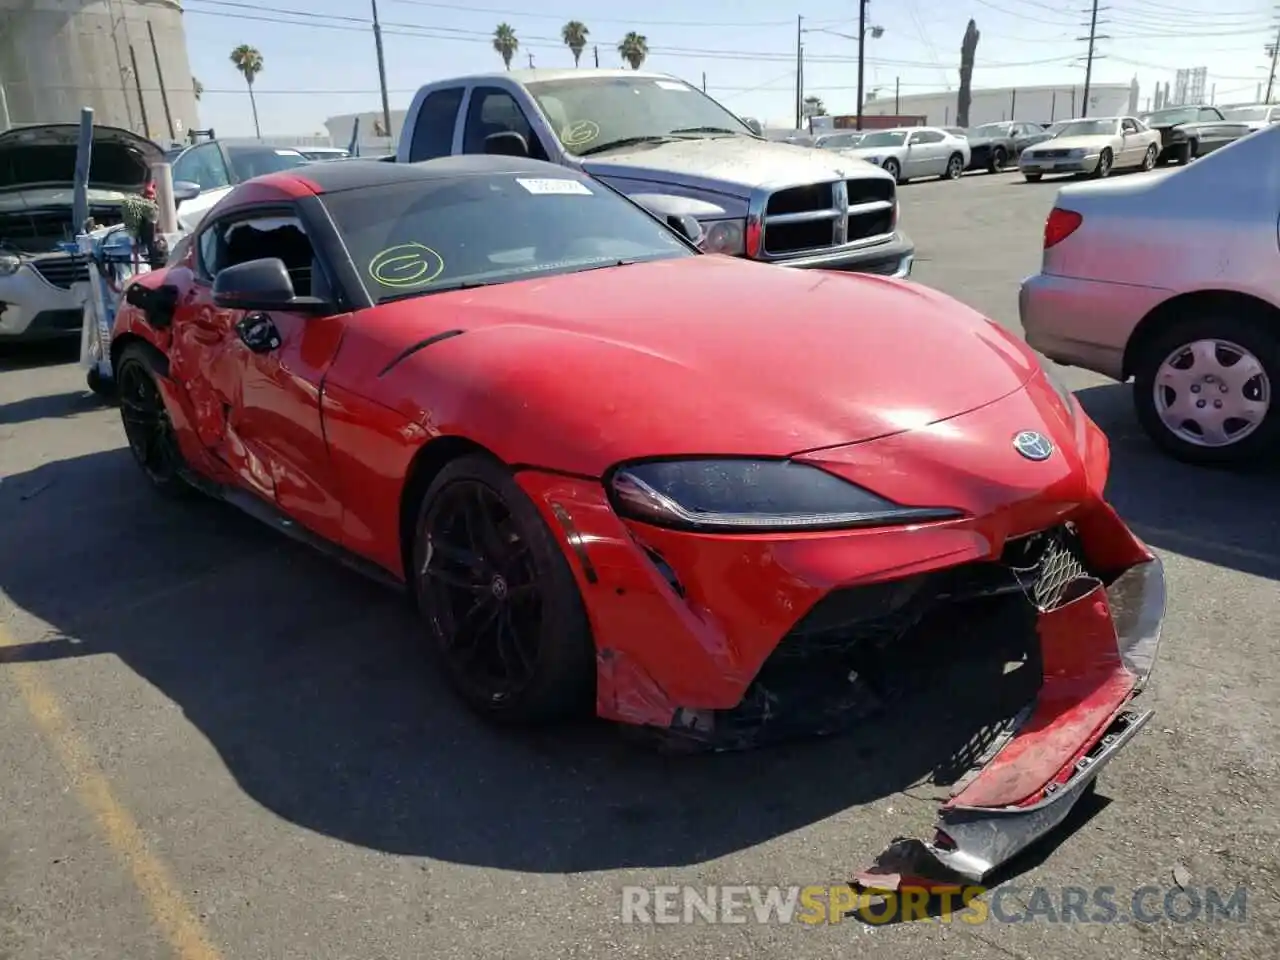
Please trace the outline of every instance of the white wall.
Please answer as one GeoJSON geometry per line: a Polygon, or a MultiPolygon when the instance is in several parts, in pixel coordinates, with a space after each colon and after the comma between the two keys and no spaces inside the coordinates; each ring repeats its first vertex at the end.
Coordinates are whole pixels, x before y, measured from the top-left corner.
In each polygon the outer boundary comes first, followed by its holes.
{"type": "MultiPolygon", "coordinates": [[[[969,117],[970,126],[1013,119],[1043,122],[1070,118],[1082,112],[1083,86],[1064,85],[1020,88],[990,89],[973,91],[969,117]]],[[[956,125],[957,91],[904,95],[899,98],[896,111],[893,95],[882,96],[865,104],[864,115],[925,115],[929,125],[947,126],[956,125]]],[[[1130,84],[1094,85],[1090,91],[1089,114],[1096,117],[1137,112],[1135,86],[1130,84]]]]}

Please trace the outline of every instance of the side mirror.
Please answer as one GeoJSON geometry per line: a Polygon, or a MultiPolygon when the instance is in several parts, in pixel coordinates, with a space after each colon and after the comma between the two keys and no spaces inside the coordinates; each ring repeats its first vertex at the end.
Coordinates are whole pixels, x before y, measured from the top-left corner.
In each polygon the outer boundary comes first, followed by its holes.
{"type": "Polygon", "coordinates": [[[219,271],[214,280],[213,297],[216,306],[228,309],[262,311],[284,310],[313,313],[323,311],[329,305],[321,298],[297,296],[291,279],[283,261],[277,258],[264,258],[237,264],[219,271]]]}
{"type": "Polygon", "coordinates": [[[202,192],[202,188],[199,184],[189,181],[174,181],[173,186],[173,193],[175,205],[195,198],[202,192]]]}
{"type": "Polygon", "coordinates": [[[691,243],[698,245],[703,237],[703,232],[700,222],[693,216],[686,214],[671,214],[665,218],[668,226],[691,243]]]}
{"type": "Polygon", "coordinates": [[[504,131],[487,135],[484,141],[484,153],[491,155],[510,156],[528,158],[530,155],[529,146],[524,136],[513,131],[504,131]]]}
{"type": "Polygon", "coordinates": [[[754,118],[745,118],[743,122],[756,136],[764,136],[763,129],[761,123],[754,118]]]}

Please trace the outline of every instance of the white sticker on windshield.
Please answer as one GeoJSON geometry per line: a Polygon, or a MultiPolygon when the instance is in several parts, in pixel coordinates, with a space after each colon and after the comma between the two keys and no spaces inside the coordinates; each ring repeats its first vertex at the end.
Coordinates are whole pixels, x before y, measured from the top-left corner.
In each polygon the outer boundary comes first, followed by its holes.
{"type": "Polygon", "coordinates": [[[690,91],[692,88],[683,83],[671,81],[659,80],[655,82],[658,87],[665,90],[680,91],[690,91]]]}
{"type": "Polygon", "coordinates": [[[529,178],[516,178],[517,182],[531,194],[540,195],[593,195],[586,185],[577,180],[567,179],[529,178]]]}

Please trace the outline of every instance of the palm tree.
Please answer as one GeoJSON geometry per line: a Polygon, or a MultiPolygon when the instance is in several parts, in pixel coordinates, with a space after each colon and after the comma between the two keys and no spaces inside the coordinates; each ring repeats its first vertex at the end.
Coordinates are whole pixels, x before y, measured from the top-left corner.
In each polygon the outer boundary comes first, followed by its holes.
{"type": "Polygon", "coordinates": [[[230,58],[244,78],[247,85],[252,107],[256,137],[261,140],[261,135],[256,102],[253,91],[253,85],[257,75],[263,70],[264,60],[260,52],[255,48],[246,44],[241,44],[232,51],[230,58]]]}
{"type": "Polygon", "coordinates": [[[570,49],[574,57],[575,67],[579,66],[580,58],[585,48],[589,31],[581,21],[571,20],[562,27],[562,38],[564,42],[570,49]]]}
{"type": "Polygon", "coordinates": [[[504,22],[498,25],[494,32],[492,44],[495,51],[499,53],[502,58],[507,69],[510,70],[512,60],[520,45],[513,27],[504,22]]]}
{"type": "Polygon", "coordinates": [[[201,100],[204,90],[203,84],[194,76],[192,78],[194,96],[197,101],[201,100]]]}
{"type": "Polygon", "coordinates": [[[803,102],[806,116],[816,117],[825,116],[827,112],[822,98],[811,95],[804,97],[803,102]]]}
{"type": "Polygon", "coordinates": [[[618,45],[618,51],[623,59],[630,65],[633,70],[638,70],[648,55],[647,37],[632,31],[628,33],[618,45]]]}

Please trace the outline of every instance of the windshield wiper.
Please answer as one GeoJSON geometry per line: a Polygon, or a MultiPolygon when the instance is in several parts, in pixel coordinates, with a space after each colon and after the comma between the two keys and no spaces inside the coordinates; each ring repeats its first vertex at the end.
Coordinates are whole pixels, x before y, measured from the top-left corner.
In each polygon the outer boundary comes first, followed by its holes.
{"type": "Polygon", "coordinates": [[[595,145],[579,152],[579,156],[598,154],[610,150],[650,143],[654,144],[671,142],[671,135],[647,135],[622,138],[595,145]]]}
{"type": "Polygon", "coordinates": [[[672,135],[709,134],[748,135],[741,131],[736,131],[728,128],[713,126],[699,126],[697,127],[680,128],[670,131],[672,135]]]}
{"type": "Polygon", "coordinates": [[[475,281],[467,281],[422,288],[382,297],[377,300],[378,304],[390,303],[425,295],[477,288],[500,284],[510,279],[505,278],[501,280],[475,281]]]}

